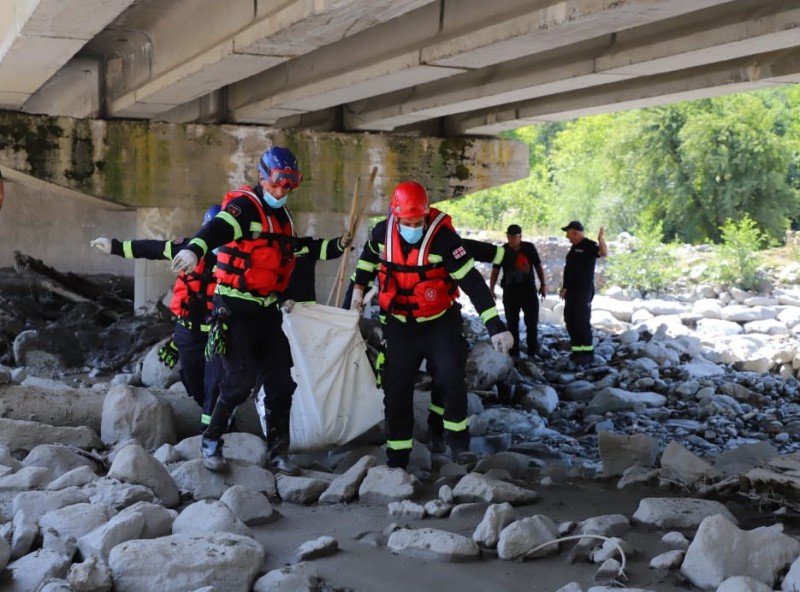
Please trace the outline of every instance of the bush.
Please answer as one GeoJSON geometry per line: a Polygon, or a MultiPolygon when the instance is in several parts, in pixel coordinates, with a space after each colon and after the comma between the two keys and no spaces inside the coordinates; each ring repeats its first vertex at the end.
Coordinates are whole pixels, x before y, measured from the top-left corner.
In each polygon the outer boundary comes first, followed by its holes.
{"type": "Polygon", "coordinates": [[[643,296],[649,293],[657,293],[665,291],[679,277],[680,273],[670,248],[661,242],[663,234],[662,223],[654,224],[642,224],[634,231],[635,241],[631,251],[617,254],[612,254],[605,269],[609,283],[625,288],[640,291],[643,296]]]}
{"type": "Polygon", "coordinates": [[[757,226],[755,221],[747,213],[738,223],[728,218],[724,225],[720,227],[722,243],[715,247],[717,257],[713,269],[714,278],[724,284],[740,287],[745,290],[756,290],[761,280],[760,268],[762,264],[762,257],[759,251],[766,245],[767,237],[757,226]]]}

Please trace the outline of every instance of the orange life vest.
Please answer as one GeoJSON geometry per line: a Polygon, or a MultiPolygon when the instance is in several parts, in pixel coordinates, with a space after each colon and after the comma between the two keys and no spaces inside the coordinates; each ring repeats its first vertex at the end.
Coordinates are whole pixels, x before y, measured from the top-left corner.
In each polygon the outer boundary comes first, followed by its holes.
{"type": "Polygon", "coordinates": [[[415,318],[436,316],[451,307],[458,295],[458,287],[441,262],[433,263],[429,261],[430,247],[437,232],[443,227],[452,228],[451,217],[431,207],[427,219],[427,231],[419,243],[412,246],[407,254],[403,253],[398,221],[393,215],[387,219],[385,243],[380,262],[378,277],[380,287],[379,306],[383,313],[415,318]]]}
{"type": "Polygon", "coordinates": [[[294,234],[293,223],[287,209],[288,221],[283,226],[276,216],[267,213],[258,196],[249,187],[245,186],[227,194],[222,204],[223,211],[230,200],[243,196],[247,197],[255,204],[261,220],[261,231],[253,234],[255,238],[251,239],[234,241],[218,248],[215,275],[219,284],[259,296],[266,296],[272,293],[285,291],[296,260],[293,252],[294,234]]]}
{"type": "Polygon", "coordinates": [[[212,300],[216,285],[213,267],[213,257],[206,256],[202,259],[194,270],[188,273],[181,273],[176,280],[173,289],[173,294],[170,306],[171,312],[180,318],[184,318],[200,324],[204,323],[208,314],[213,310],[212,300]]]}

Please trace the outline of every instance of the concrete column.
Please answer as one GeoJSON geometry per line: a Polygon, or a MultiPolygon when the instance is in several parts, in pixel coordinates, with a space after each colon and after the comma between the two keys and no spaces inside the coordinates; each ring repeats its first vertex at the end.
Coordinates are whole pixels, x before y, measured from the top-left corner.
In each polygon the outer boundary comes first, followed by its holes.
{"type": "MultiPolygon", "coordinates": [[[[135,239],[144,239],[171,240],[193,235],[202,224],[204,209],[164,208],[141,208],[137,210],[136,231],[135,239]]],[[[134,308],[137,314],[155,312],[157,303],[170,291],[176,279],[176,275],[171,270],[170,262],[166,260],[151,260],[137,259],[135,263],[134,308]]],[[[168,305],[169,299],[164,303],[168,305]]]]}

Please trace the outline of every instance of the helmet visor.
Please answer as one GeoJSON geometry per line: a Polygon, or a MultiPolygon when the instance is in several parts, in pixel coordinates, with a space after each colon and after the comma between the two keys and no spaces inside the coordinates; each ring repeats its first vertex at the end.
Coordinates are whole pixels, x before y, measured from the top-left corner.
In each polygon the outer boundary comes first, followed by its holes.
{"type": "Polygon", "coordinates": [[[303,176],[302,172],[288,169],[270,169],[270,181],[274,184],[287,189],[295,189],[301,184],[303,176]]]}

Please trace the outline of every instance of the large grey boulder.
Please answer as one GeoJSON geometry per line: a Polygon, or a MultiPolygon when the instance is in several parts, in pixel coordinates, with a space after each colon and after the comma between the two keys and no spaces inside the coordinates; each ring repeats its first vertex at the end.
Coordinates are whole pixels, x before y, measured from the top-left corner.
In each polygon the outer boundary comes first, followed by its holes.
{"type": "Polygon", "coordinates": [[[249,592],[264,560],[265,552],[261,544],[251,538],[226,533],[201,535],[174,535],[148,540],[132,540],[116,546],[111,552],[108,562],[112,572],[115,592],[152,592],[156,590],[195,590],[208,586],[228,592],[249,592]],[[157,565],[159,569],[151,569],[157,565]]]}
{"type": "Polygon", "coordinates": [[[125,447],[117,453],[106,477],[119,479],[120,481],[142,485],[150,488],[163,503],[167,507],[174,507],[180,502],[180,495],[177,485],[165,467],[138,444],[134,444],[125,447]]]}
{"type": "Polygon", "coordinates": [[[109,445],[132,438],[138,440],[146,450],[155,450],[165,443],[175,444],[177,439],[172,408],[168,402],[144,388],[138,388],[125,385],[116,385],[109,390],[103,402],[101,425],[101,440],[109,445]]]}

